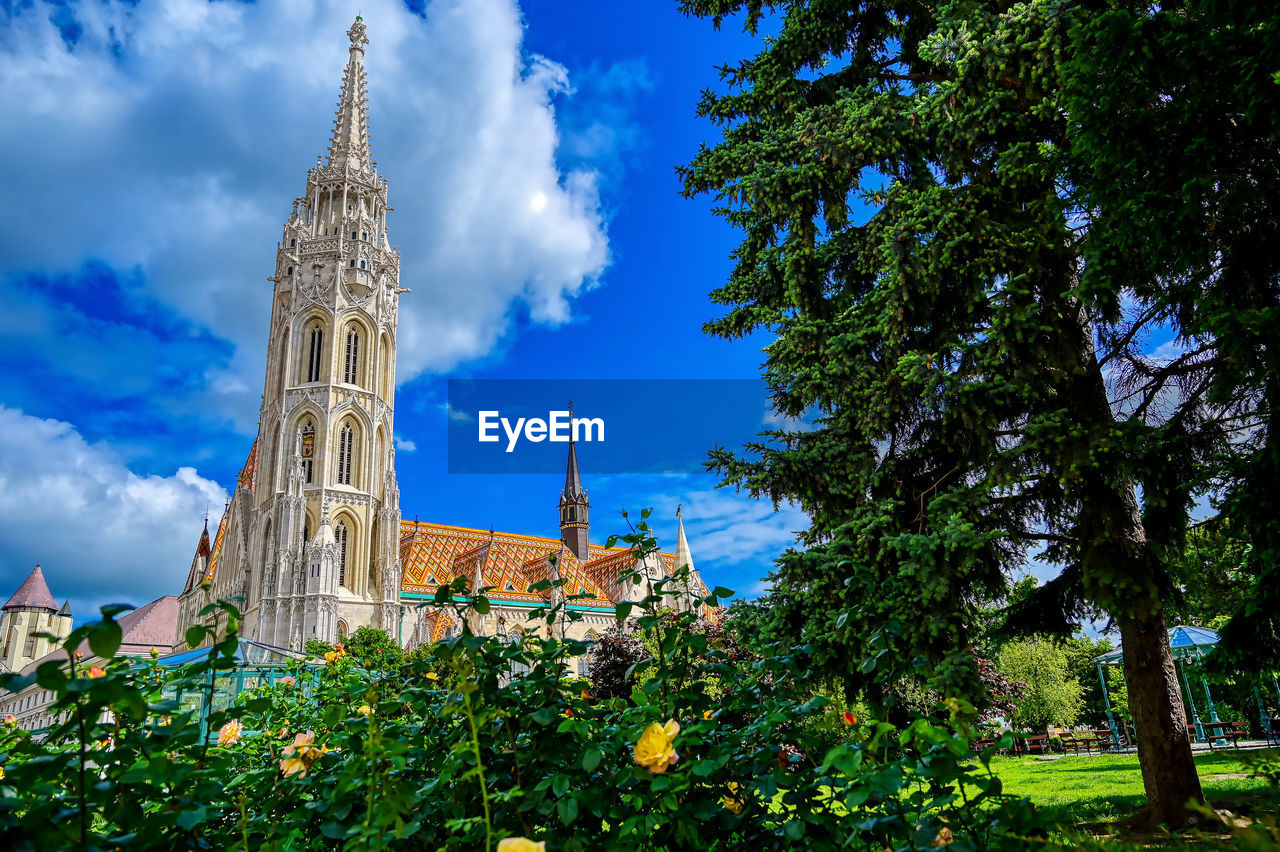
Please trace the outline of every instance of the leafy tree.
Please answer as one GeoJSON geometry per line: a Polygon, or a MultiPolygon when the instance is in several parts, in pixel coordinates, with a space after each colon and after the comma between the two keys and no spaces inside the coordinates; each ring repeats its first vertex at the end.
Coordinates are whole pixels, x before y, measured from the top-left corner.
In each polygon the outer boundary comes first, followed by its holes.
{"type": "Polygon", "coordinates": [[[1198,527],[1189,533],[1183,546],[1170,558],[1170,571],[1175,589],[1167,604],[1167,612],[1170,623],[1180,623],[1219,629],[1249,600],[1251,578],[1245,567],[1250,561],[1250,545],[1230,532],[1224,534],[1220,528],[1226,524],[1217,524],[1212,527],[1198,527]]]}
{"type": "Polygon", "coordinates": [[[1082,685],[1082,704],[1081,715],[1086,723],[1094,727],[1103,727],[1108,725],[1102,687],[1095,658],[1113,649],[1112,643],[1104,638],[1092,638],[1085,636],[1074,636],[1062,641],[1062,648],[1066,656],[1066,667],[1067,675],[1082,685]]]}
{"type": "Polygon", "coordinates": [[[998,669],[1011,679],[1025,684],[1024,694],[1013,702],[1012,724],[1024,730],[1043,731],[1049,725],[1069,727],[1075,724],[1084,706],[1082,683],[1070,674],[1068,655],[1061,643],[1041,638],[1033,638],[1007,642],[1001,650],[998,660],[998,669]]]}
{"type": "Polygon", "coordinates": [[[343,644],[348,655],[358,664],[367,668],[378,670],[391,670],[403,663],[405,656],[403,649],[383,630],[369,626],[361,626],[346,638],[343,644]]]}
{"type": "MultiPolygon", "coordinates": [[[[768,14],[776,31],[755,56],[721,69],[728,92],[705,94],[698,112],[723,127],[723,140],[681,169],[686,195],[713,195],[720,215],[744,232],[730,279],[711,296],[729,310],[705,328],[724,337],[769,332],[764,371],[776,413],[793,418],[817,408],[817,429],[772,431],[741,455],[718,450],[711,460],[727,481],[774,500],[797,500],[813,519],[802,551],[784,554],[775,572],[771,630],[812,642],[816,663],[854,693],[875,682],[924,671],[943,692],[980,698],[967,627],[981,602],[995,599],[1032,548],[1062,572],[1011,613],[1011,629],[1069,635],[1089,611],[1105,611],[1119,627],[1147,794],[1143,822],[1181,824],[1193,818],[1186,803],[1204,801],[1191,756],[1166,637],[1167,556],[1184,535],[1192,501],[1221,487],[1272,508],[1247,512],[1255,549],[1280,555],[1275,493],[1257,493],[1280,472],[1280,441],[1267,428],[1280,382],[1276,352],[1276,250],[1252,267],[1245,247],[1254,232],[1270,250],[1280,241],[1266,206],[1276,199],[1275,88],[1257,63],[1275,32],[1243,4],[1084,2],[841,3],[684,0],[682,10],[720,22],[738,12],[753,33],[768,14]],[[1180,157],[1149,196],[1143,181],[1208,118],[1221,145],[1204,161],[1180,157]],[[1142,349],[1151,335],[1173,333],[1174,352],[1157,358],[1142,349]],[[1177,51],[1218,19],[1222,22],[1186,62],[1177,51]],[[1150,211],[1164,204],[1159,242],[1150,242],[1150,211]],[[1158,247],[1181,241],[1188,225],[1197,235],[1167,256],[1158,247]],[[1165,86],[1164,60],[1177,66],[1176,85],[1165,86]],[[1244,29],[1243,46],[1227,44],[1244,29]]],[[[1280,608],[1246,607],[1241,613],[1266,637],[1280,635],[1280,608]]],[[[1276,568],[1254,556],[1258,581],[1276,568]]]]}
{"type": "Polygon", "coordinates": [[[630,697],[635,681],[633,667],[645,657],[643,644],[640,638],[630,633],[624,633],[617,627],[612,627],[602,633],[588,652],[589,689],[592,697],[601,700],[630,697]]]}

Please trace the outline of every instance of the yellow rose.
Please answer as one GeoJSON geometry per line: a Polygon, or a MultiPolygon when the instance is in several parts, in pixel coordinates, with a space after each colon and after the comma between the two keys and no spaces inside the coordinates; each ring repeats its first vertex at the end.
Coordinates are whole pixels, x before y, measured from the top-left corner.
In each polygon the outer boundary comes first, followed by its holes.
{"type": "Polygon", "coordinates": [[[713,720],[714,716],[714,710],[706,710],[703,714],[703,721],[709,721],[713,720]]]}
{"type": "Polygon", "coordinates": [[[670,719],[665,725],[651,724],[642,734],[633,751],[634,760],[654,773],[662,773],[677,762],[679,755],[674,751],[673,742],[680,730],[679,724],[670,719]]]}
{"type": "Polygon", "coordinates": [[[374,710],[367,704],[363,704],[358,708],[357,713],[360,715],[367,717],[371,716],[374,710]]]}
{"type": "Polygon", "coordinates": [[[545,842],[539,841],[533,841],[523,837],[510,837],[499,841],[496,852],[545,852],[546,848],[545,842]]]}
{"type": "Polygon", "coordinates": [[[426,679],[433,681],[438,680],[438,675],[435,671],[430,671],[425,674],[426,679]]]}
{"type": "Polygon", "coordinates": [[[728,792],[722,797],[722,803],[725,808],[736,814],[740,814],[745,806],[745,799],[742,794],[742,786],[737,782],[729,782],[727,785],[728,792]]]}
{"type": "Polygon", "coordinates": [[[934,841],[930,845],[933,847],[940,847],[949,845],[955,841],[949,828],[944,826],[940,830],[934,841]]]}
{"type": "Polygon", "coordinates": [[[219,729],[218,742],[219,746],[227,746],[234,745],[241,737],[243,730],[243,726],[236,719],[225,724],[219,729]]]}

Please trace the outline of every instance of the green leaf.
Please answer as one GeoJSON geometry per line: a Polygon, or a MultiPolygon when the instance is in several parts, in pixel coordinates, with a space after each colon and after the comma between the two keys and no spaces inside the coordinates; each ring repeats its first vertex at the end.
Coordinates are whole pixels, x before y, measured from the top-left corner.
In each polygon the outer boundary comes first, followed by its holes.
{"type": "Polygon", "coordinates": [[[122,630],[119,624],[113,621],[106,621],[95,624],[89,636],[89,645],[94,654],[106,659],[113,658],[122,641],[122,630]]]}
{"type": "Polygon", "coordinates": [[[187,629],[185,636],[186,642],[190,648],[197,648],[206,636],[206,628],[199,625],[193,625],[187,629]]]}
{"type": "Polygon", "coordinates": [[[584,754],[582,762],[583,769],[588,772],[593,772],[600,764],[603,754],[600,749],[591,746],[584,754]]]}
{"type": "Polygon", "coordinates": [[[208,818],[207,810],[204,805],[199,805],[193,810],[185,811],[179,815],[177,822],[179,826],[188,831],[208,818]]]}
{"type": "Polygon", "coordinates": [[[562,823],[566,825],[570,825],[577,819],[579,812],[579,806],[577,800],[571,797],[566,797],[559,800],[557,804],[557,809],[562,823]]]}
{"type": "Polygon", "coordinates": [[[712,595],[718,598],[728,598],[734,596],[735,592],[732,590],[722,586],[717,586],[712,590],[712,595]]]}
{"type": "Polygon", "coordinates": [[[783,825],[783,831],[786,837],[792,841],[797,841],[801,839],[805,833],[806,827],[802,821],[796,820],[790,820],[783,825]]]}
{"type": "Polygon", "coordinates": [[[488,598],[484,596],[479,596],[475,599],[474,606],[475,610],[481,615],[487,615],[490,611],[490,602],[488,598]]]}
{"type": "Polygon", "coordinates": [[[841,612],[836,621],[836,628],[843,628],[847,622],[849,618],[849,612],[841,612]]]}

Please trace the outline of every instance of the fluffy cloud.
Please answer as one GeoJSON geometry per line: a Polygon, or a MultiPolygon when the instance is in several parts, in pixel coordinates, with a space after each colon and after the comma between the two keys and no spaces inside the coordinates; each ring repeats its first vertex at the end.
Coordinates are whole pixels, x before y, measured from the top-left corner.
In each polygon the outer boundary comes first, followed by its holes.
{"type": "Polygon", "coordinates": [[[101,604],[118,600],[140,605],[164,594],[177,594],[185,580],[186,565],[174,562],[174,553],[193,555],[205,507],[217,518],[227,497],[225,490],[185,466],[169,476],[139,476],[131,472],[108,448],[88,443],[69,423],[32,417],[0,405],[0,474],[0,540],[5,543],[0,567],[0,595],[9,596],[36,562],[42,564],[52,592],[59,600],[69,598],[78,619],[92,615],[101,604]]]}
{"type": "MultiPolygon", "coordinates": [[[[134,272],[149,299],[234,346],[233,354],[204,370],[204,386],[217,389],[211,407],[237,410],[243,430],[253,426],[260,388],[274,246],[292,199],[304,190],[305,170],[325,147],[347,49],[350,3],[303,0],[250,4],[179,0],[136,5],[95,1],[11,6],[0,32],[0,141],[9,156],[6,195],[21,210],[0,233],[4,272],[65,272],[93,259],[134,272]]],[[[571,299],[596,283],[610,258],[598,188],[629,138],[624,115],[606,113],[612,125],[579,122],[562,144],[555,107],[574,96],[567,70],[550,59],[522,52],[522,19],[514,0],[434,0],[420,18],[397,0],[369,0],[361,7],[372,41],[367,54],[374,154],[391,183],[391,236],[403,254],[402,283],[414,291],[401,302],[400,380],[490,353],[518,314],[549,325],[569,320],[571,299]]],[[[633,63],[597,70],[599,96],[616,102],[619,89],[645,87],[644,66],[633,63]]]]}
{"type": "Polygon", "coordinates": [[[591,484],[601,506],[617,504],[631,507],[634,521],[640,507],[653,507],[656,511],[649,521],[663,551],[674,552],[677,533],[675,514],[677,505],[682,505],[686,532],[694,562],[709,586],[722,585],[734,589],[738,597],[753,598],[767,591],[764,576],[773,569],[773,560],[789,547],[796,546],[796,533],[809,527],[809,518],[796,505],[784,504],[775,511],[771,504],[728,489],[697,488],[689,491],[678,490],[681,483],[691,486],[695,477],[654,477],[650,488],[646,488],[647,477],[599,477],[591,484]],[[625,487],[626,494],[617,493],[620,485],[625,487]]]}

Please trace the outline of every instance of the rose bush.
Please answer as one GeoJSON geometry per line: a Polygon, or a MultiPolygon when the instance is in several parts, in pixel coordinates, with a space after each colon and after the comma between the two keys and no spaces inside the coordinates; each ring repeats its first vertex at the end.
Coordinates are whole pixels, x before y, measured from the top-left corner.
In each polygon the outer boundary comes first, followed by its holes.
{"type": "MultiPolygon", "coordinates": [[[[695,615],[670,613],[662,589],[637,605],[618,606],[653,653],[635,664],[644,674],[630,695],[599,699],[568,676],[569,662],[587,650],[582,642],[536,637],[521,645],[467,633],[409,655],[398,666],[367,670],[339,651],[323,666],[298,663],[285,681],[242,694],[231,707],[204,713],[165,694],[207,695],[215,675],[233,667],[238,614],[230,601],[210,605],[226,624],[205,660],[178,670],[114,656],[120,641],[115,609],[73,633],[63,645],[72,650],[85,638],[108,660],[95,678],[73,659],[40,667],[33,680],[56,694],[60,722],[38,737],[10,725],[0,730],[0,827],[7,849],[413,849],[474,850],[879,849],[1011,849],[1031,845],[1039,829],[1027,803],[1009,798],[969,747],[971,707],[952,699],[890,740],[887,725],[858,719],[864,735],[827,750],[808,736],[806,722],[835,713],[807,677],[808,647],[737,661],[713,633],[691,629],[695,615]],[[701,686],[718,683],[713,697],[701,686]]],[[[657,547],[643,522],[625,542],[643,553],[657,547]]],[[[460,590],[445,587],[436,602],[448,606],[460,590]]],[[[209,631],[196,627],[187,639],[197,645],[209,631]]],[[[488,607],[482,589],[466,606],[488,607]]],[[[7,688],[22,689],[28,680],[9,676],[7,688]]],[[[550,621],[562,614],[548,605],[539,614],[550,621]]],[[[731,594],[716,588],[707,604],[731,594]]]]}

